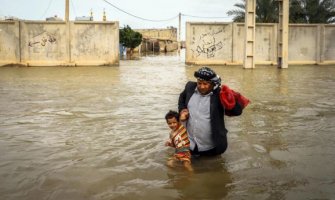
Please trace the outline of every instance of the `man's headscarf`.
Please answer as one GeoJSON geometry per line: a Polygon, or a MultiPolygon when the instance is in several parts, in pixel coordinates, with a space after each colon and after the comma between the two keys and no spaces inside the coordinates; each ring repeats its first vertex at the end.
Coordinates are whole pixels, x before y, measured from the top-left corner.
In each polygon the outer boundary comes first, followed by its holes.
{"type": "Polygon", "coordinates": [[[214,88],[212,89],[215,89],[221,85],[221,79],[213,70],[208,67],[203,67],[196,71],[195,70],[194,77],[198,79],[212,82],[214,84],[214,88]]]}

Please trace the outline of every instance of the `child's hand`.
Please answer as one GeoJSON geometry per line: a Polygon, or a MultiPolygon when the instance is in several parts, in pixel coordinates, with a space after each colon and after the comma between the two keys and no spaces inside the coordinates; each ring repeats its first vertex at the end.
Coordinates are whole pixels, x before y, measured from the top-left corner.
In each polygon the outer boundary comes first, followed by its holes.
{"type": "Polygon", "coordinates": [[[189,112],[188,109],[183,109],[182,111],[181,109],[180,116],[180,121],[186,121],[187,120],[189,116],[189,112]]]}

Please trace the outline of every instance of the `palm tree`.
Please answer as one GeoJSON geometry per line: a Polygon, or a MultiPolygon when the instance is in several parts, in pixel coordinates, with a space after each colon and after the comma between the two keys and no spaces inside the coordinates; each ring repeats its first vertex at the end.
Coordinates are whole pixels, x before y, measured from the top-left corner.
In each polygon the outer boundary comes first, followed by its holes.
{"type": "MultiPolygon", "coordinates": [[[[290,23],[335,23],[335,0],[290,0],[290,18],[289,16],[290,23]]],[[[275,0],[256,0],[256,22],[278,22],[278,2],[275,0]]],[[[228,16],[233,16],[233,22],[244,22],[246,2],[245,0],[240,0],[243,2],[234,4],[238,9],[234,9],[227,12],[228,16]]]]}
{"type": "Polygon", "coordinates": [[[290,2],[289,17],[289,21],[292,23],[306,23],[305,14],[305,12],[300,1],[296,0],[291,0],[290,2]]]}
{"type": "Polygon", "coordinates": [[[333,0],[291,0],[290,7],[290,22],[297,23],[334,23],[335,21],[335,1],[333,0]]]}
{"type": "Polygon", "coordinates": [[[242,3],[237,3],[233,5],[238,8],[236,9],[230,10],[227,12],[228,16],[233,16],[233,21],[236,22],[244,22],[245,20],[245,11],[246,5],[245,0],[242,0],[242,3]]]}
{"type": "Polygon", "coordinates": [[[279,14],[279,5],[277,1],[275,0],[256,0],[256,22],[269,23],[271,23],[278,22],[279,14]]]}
{"type": "MultiPolygon", "coordinates": [[[[263,23],[270,23],[277,22],[278,20],[278,3],[274,0],[256,0],[256,22],[263,23]]],[[[246,1],[244,0],[240,0],[243,2],[234,4],[237,8],[238,9],[231,10],[227,12],[228,16],[233,16],[233,21],[236,22],[244,22],[245,15],[246,1]]]]}

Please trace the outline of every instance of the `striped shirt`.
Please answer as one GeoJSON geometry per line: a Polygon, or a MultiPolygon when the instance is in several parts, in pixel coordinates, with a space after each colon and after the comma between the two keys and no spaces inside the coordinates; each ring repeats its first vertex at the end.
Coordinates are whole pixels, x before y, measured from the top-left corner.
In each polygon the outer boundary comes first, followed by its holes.
{"type": "Polygon", "coordinates": [[[171,131],[170,136],[171,141],[173,145],[176,149],[176,153],[181,152],[189,151],[190,141],[189,141],[187,132],[185,127],[184,127],[181,123],[176,131],[171,131]]]}

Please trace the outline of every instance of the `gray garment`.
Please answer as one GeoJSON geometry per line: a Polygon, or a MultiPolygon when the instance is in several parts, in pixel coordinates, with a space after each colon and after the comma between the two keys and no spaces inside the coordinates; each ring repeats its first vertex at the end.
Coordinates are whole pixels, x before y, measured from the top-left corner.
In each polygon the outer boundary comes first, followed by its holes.
{"type": "Polygon", "coordinates": [[[201,95],[196,88],[194,93],[190,99],[187,107],[189,111],[189,117],[187,123],[187,130],[189,135],[190,145],[190,150],[194,150],[196,144],[199,151],[206,151],[214,148],[215,146],[212,136],[211,132],[210,115],[210,98],[213,93],[212,92],[206,95],[201,95]]]}

